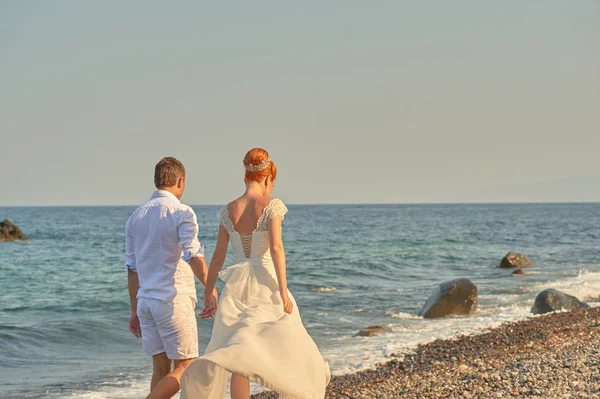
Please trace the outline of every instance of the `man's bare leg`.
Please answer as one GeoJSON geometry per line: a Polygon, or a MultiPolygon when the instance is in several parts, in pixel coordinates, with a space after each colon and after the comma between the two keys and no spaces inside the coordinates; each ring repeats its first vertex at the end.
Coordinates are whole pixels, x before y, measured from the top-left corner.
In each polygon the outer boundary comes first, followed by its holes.
{"type": "Polygon", "coordinates": [[[152,356],[153,364],[153,373],[151,383],[151,393],[159,382],[159,381],[169,374],[171,372],[172,362],[166,355],[167,354],[163,352],[156,355],[152,356]]]}
{"type": "Polygon", "coordinates": [[[250,396],[250,389],[249,380],[241,376],[232,373],[231,384],[231,399],[248,399],[250,396]]]}
{"type": "Polygon", "coordinates": [[[184,371],[196,358],[190,359],[174,360],[174,366],[173,370],[165,376],[157,383],[152,391],[145,399],[168,399],[174,396],[180,389],[180,378],[184,371]]]}

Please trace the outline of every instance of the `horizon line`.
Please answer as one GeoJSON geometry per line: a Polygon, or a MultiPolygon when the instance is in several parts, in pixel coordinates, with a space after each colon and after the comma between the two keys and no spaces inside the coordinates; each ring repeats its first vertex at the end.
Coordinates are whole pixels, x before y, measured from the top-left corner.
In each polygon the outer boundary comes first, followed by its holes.
{"type": "MultiPolygon", "coordinates": [[[[579,201],[493,201],[471,202],[384,202],[378,203],[374,202],[354,203],[289,203],[285,205],[296,206],[359,206],[363,205],[370,206],[381,205],[385,206],[398,205],[525,205],[564,204],[600,204],[600,200],[583,200],[579,201]]],[[[119,204],[105,205],[95,204],[85,205],[81,204],[73,205],[0,205],[0,208],[65,208],[106,207],[133,207],[142,205],[140,204],[119,204]]],[[[223,204],[185,204],[191,206],[203,206],[210,207],[223,206],[223,204]]]]}

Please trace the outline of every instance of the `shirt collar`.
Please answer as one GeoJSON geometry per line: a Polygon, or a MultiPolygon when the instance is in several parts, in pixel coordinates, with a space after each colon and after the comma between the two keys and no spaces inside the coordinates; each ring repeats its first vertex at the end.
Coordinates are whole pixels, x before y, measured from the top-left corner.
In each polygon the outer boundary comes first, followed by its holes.
{"type": "Polygon", "coordinates": [[[178,202],[180,202],[180,200],[172,193],[166,190],[155,190],[151,198],[152,199],[163,197],[168,197],[177,201],[178,202]]]}

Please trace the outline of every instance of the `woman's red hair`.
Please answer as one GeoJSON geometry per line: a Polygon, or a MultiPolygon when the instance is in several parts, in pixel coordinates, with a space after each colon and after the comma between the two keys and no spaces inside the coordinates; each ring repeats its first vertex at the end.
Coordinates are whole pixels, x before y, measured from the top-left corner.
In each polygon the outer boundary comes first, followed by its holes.
{"type": "MultiPolygon", "coordinates": [[[[266,177],[271,176],[273,181],[276,179],[277,169],[273,161],[271,161],[268,166],[264,169],[256,172],[253,172],[246,170],[245,177],[246,181],[254,181],[258,182],[262,181],[266,177]]],[[[243,162],[245,166],[254,165],[258,165],[264,162],[265,160],[270,159],[269,153],[265,150],[261,148],[252,148],[245,156],[243,162]]]]}

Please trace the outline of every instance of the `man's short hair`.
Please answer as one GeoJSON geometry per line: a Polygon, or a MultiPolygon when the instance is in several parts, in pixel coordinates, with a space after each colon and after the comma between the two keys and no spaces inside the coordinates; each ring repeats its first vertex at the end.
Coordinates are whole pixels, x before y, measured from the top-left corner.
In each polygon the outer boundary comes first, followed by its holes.
{"type": "Polygon", "coordinates": [[[176,185],[177,181],[180,177],[185,177],[185,168],[180,161],[173,157],[165,157],[158,162],[155,167],[154,183],[157,189],[159,189],[176,185]]]}

